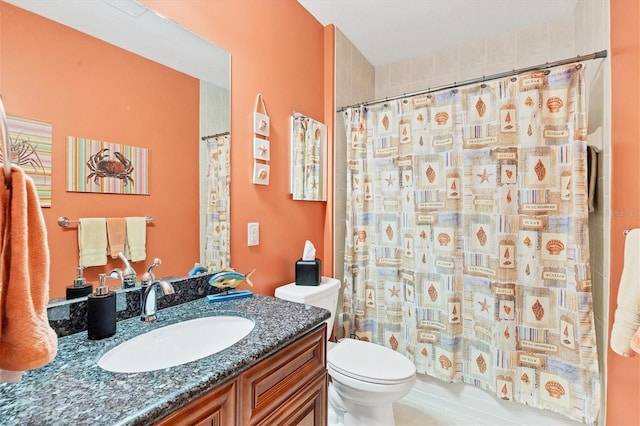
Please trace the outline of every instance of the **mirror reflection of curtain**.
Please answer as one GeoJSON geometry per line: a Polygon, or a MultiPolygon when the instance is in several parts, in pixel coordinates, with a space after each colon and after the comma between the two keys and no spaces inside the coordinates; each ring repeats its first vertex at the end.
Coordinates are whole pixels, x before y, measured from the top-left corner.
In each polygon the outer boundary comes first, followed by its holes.
{"type": "Polygon", "coordinates": [[[346,109],[345,118],[348,146],[345,272],[341,327],[343,336],[355,336],[399,351],[414,361],[418,371],[444,381],[469,383],[493,393],[496,397],[554,411],[587,424],[595,421],[600,406],[599,381],[589,263],[586,163],[587,148],[584,68],[578,64],[522,74],[514,77],[363,107],[346,109]]]}
{"type": "Polygon", "coordinates": [[[206,214],[204,264],[210,271],[216,271],[230,267],[230,141],[229,134],[212,138],[206,141],[208,148],[207,192],[208,198],[206,214]]]}
{"type": "Polygon", "coordinates": [[[324,184],[324,164],[325,160],[324,156],[326,127],[323,123],[296,113],[291,119],[291,191],[293,200],[312,200],[317,201],[326,199],[324,184]]]}

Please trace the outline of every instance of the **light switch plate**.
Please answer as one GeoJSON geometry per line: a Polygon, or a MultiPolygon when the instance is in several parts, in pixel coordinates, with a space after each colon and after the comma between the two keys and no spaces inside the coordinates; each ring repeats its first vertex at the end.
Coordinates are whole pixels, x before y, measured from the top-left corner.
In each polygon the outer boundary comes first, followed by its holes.
{"type": "Polygon", "coordinates": [[[248,223],[248,246],[255,246],[259,245],[259,223],[255,222],[251,223],[248,223]]]}

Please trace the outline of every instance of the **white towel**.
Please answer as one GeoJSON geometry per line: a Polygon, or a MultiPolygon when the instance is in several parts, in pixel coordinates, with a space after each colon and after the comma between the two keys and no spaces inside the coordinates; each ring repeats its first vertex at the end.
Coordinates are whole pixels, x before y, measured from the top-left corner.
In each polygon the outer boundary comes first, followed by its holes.
{"type": "Polygon", "coordinates": [[[132,261],[141,261],[146,259],[146,217],[126,217],[126,235],[125,256],[132,261]]]}
{"type": "Polygon", "coordinates": [[[631,340],[635,333],[640,327],[640,229],[632,229],[627,235],[625,240],[624,257],[624,265],[617,295],[617,308],[615,312],[614,321],[611,334],[610,344],[613,351],[623,356],[634,356],[635,352],[631,349],[630,344],[631,340]]]}
{"type": "Polygon", "coordinates": [[[78,227],[79,261],[81,266],[86,267],[107,265],[107,239],[106,222],[105,218],[80,218],[78,227]]]}
{"type": "Polygon", "coordinates": [[[587,158],[588,164],[587,168],[588,172],[588,187],[587,191],[588,199],[588,212],[595,212],[595,204],[594,202],[595,198],[597,181],[598,173],[598,152],[596,148],[588,146],[587,150],[587,158]]]}

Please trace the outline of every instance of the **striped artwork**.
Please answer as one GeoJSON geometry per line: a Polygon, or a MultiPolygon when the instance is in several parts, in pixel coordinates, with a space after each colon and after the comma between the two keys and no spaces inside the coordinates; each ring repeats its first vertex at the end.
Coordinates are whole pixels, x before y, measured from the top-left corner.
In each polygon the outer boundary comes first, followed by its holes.
{"type": "Polygon", "coordinates": [[[90,192],[124,194],[149,195],[149,156],[148,149],[124,145],[103,141],[80,138],[69,136],[67,142],[67,156],[66,160],[67,168],[66,187],[68,192],[90,192]]]}
{"type": "Polygon", "coordinates": [[[51,207],[51,186],[52,124],[47,122],[13,116],[7,116],[8,133],[11,144],[11,162],[20,166],[28,176],[32,178],[35,183],[41,207],[51,207]]]}

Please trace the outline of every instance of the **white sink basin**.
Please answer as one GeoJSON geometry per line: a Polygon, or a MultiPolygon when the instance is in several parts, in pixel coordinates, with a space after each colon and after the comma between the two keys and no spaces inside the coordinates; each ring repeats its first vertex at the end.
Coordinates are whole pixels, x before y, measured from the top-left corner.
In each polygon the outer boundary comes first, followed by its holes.
{"type": "Polygon", "coordinates": [[[211,316],[185,321],[160,328],[135,337],[120,344],[103,355],[98,361],[98,366],[111,372],[132,373],[157,370],[179,365],[199,359],[223,350],[234,344],[251,332],[255,325],[253,321],[242,317],[232,316],[211,316]]]}

